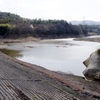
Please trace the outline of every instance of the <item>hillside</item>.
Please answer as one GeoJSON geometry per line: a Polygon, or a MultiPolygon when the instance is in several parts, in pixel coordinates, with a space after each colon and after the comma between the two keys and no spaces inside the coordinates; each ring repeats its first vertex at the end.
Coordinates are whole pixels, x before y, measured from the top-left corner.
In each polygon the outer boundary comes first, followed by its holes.
{"type": "Polygon", "coordinates": [[[80,25],[78,24],[85,25],[100,25],[100,22],[93,21],[89,20],[85,20],[81,21],[74,20],[69,22],[74,25],[80,25]]]}
{"type": "Polygon", "coordinates": [[[41,38],[58,38],[75,37],[85,36],[87,35],[87,31],[86,27],[82,25],[76,26],[77,25],[68,24],[68,22],[63,20],[49,20],[33,19],[32,20],[30,19],[22,18],[18,15],[4,12],[0,12],[0,38],[20,38],[32,36],[32,37],[41,38]]]}
{"type": "Polygon", "coordinates": [[[0,12],[0,24],[3,23],[11,23],[22,20],[23,19],[19,16],[15,14],[8,13],[4,12],[0,12]]]}

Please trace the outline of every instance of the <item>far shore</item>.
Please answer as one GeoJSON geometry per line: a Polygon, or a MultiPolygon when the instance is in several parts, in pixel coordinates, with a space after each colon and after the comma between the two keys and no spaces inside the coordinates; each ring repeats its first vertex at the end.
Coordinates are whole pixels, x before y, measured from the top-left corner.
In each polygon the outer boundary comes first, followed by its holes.
{"type": "Polygon", "coordinates": [[[73,40],[78,41],[85,41],[96,42],[100,42],[100,37],[93,37],[91,38],[85,37],[81,38],[76,38],[73,40]]]}
{"type": "MultiPolygon", "coordinates": [[[[33,42],[37,42],[43,40],[39,38],[27,37],[27,38],[13,39],[0,39],[0,45],[3,45],[9,43],[15,43],[28,42],[32,41],[33,42]]],[[[83,38],[75,38],[72,40],[79,41],[87,41],[96,42],[100,42],[100,37],[94,37],[90,38],[86,37],[81,37],[83,38]]],[[[67,39],[67,38],[66,37],[66,39],[67,39]]],[[[44,40],[45,40],[45,39],[44,38],[44,40]]]]}
{"type": "Polygon", "coordinates": [[[41,40],[40,38],[26,37],[28,38],[24,38],[14,39],[0,39],[0,45],[3,45],[9,43],[15,43],[28,42],[30,41],[37,42],[41,40]]]}

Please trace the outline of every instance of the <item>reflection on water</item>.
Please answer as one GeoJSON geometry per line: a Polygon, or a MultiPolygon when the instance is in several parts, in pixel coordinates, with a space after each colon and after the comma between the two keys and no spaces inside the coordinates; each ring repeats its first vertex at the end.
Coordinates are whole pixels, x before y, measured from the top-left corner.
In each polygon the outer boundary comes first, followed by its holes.
{"type": "Polygon", "coordinates": [[[4,49],[0,49],[0,51],[12,57],[22,57],[22,54],[21,56],[20,51],[14,50],[4,49]]]}

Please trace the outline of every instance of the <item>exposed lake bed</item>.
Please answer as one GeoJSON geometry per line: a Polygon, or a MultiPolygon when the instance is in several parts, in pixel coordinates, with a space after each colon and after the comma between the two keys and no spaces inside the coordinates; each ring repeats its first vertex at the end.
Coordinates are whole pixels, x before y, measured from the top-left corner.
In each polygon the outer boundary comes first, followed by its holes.
{"type": "MultiPolygon", "coordinates": [[[[42,40],[37,42],[15,43],[11,43],[5,46],[4,48],[10,50],[16,50],[21,52],[18,52],[18,55],[15,55],[15,58],[19,59],[19,60],[27,62],[41,66],[42,66],[47,69],[54,71],[59,71],[63,72],[77,75],[82,76],[83,76],[83,73],[82,73],[85,68],[85,65],[84,67],[83,62],[91,53],[100,48],[100,43],[95,42],[83,41],[74,41],[73,38],[68,38],[70,39],[58,39],[42,40]]],[[[92,38],[93,40],[93,37],[92,38]]]]}

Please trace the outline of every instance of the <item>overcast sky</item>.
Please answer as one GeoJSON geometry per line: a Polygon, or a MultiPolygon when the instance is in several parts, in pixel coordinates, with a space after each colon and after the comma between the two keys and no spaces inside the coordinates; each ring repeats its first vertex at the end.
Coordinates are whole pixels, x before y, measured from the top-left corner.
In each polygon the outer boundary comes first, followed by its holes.
{"type": "Polygon", "coordinates": [[[39,19],[37,18],[46,19],[59,19],[59,20],[61,19],[69,21],[74,20],[84,20],[82,19],[89,20],[100,21],[100,0],[0,0],[0,11],[5,12],[9,12],[20,15],[22,17],[34,19],[36,18],[39,19]]]}

